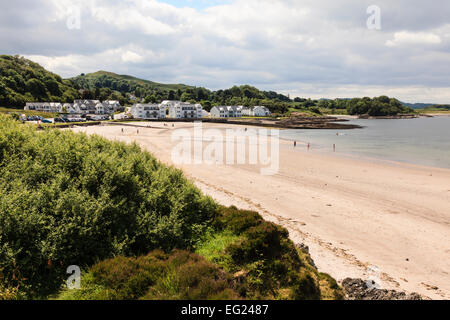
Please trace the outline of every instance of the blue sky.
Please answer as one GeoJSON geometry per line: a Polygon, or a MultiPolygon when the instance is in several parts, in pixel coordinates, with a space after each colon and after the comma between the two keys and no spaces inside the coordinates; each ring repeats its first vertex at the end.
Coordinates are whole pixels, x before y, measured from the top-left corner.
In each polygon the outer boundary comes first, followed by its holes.
{"type": "Polygon", "coordinates": [[[18,0],[10,2],[2,1],[0,5],[0,33],[1,53],[22,55],[65,77],[102,70],[131,75],[163,83],[182,83],[214,89],[228,88],[234,85],[250,84],[264,90],[274,90],[294,97],[337,98],[389,95],[407,102],[425,102],[450,103],[450,0],[435,0],[431,3],[420,0],[320,0],[209,0],[125,0],[18,0]],[[367,22],[372,16],[366,10],[376,2],[380,12],[380,28],[368,28],[367,22]]]}

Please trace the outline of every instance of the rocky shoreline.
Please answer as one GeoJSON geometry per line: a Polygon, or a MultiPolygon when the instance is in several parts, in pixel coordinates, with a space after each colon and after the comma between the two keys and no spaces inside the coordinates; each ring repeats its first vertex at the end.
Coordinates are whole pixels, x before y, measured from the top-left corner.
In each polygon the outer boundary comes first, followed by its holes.
{"type": "MultiPolygon", "coordinates": [[[[340,130],[357,129],[362,127],[358,125],[344,123],[350,120],[328,116],[323,117],[293,117],[285,119],[267,118],[249,118],[247,119],[243,118],[213,119],[209,118],[199,119],[171,119],[139,120],[133,120],[133,122],[161,122],[161,121],[169,123],[201,121],[205,123],[213,123],[237,125],[262,127],[286,129],[333,129],[340,130]]],[[[108,123],[117,123],[121,124],[129,122],[131,121],[129,120],[123,121],[117,120],[108,123]]]]}
{"type": "MultiPolygon", "coordinates": [[[[401,292],[393,290],[380,289],[374,288],[369,287],[370,281],[365,281],[361,279],[357,279],[345,278],[342,283],[346,296],[347,300],[425,300],[425,298],[420,295],[416,293],[406,294],[405,292],[401,292]]],[[[375,284],[373,281],[372,283],[374,286],[375,284]]]]}
{"type": "MultiPolygon", "coordinates": [[[[381,289],[375,288],[376,283],[368,280],[347,278],[342,281],[341,286],[345,294],[345,300],[394,300],[426,300],[428,299],[416,293],[407,294],[403,292],[392,290],[381,289]]],[[[309,256],[310,260],[310,265],[317,270],[317,268],[310,254],[309,247],[302,243],[299,243],[295,246],[304,253],[309,256]]]]}
{"type": "MultiPolygon", "coordinates": [[[[342,119],[335,117],[325,116],[327,117],[293,117],[285,119],[251,119],[229,120],[225,123],[233,124],[254,126],[279,128],[288,129],[333,129],[340,130],[357,129],[362,127],[358,125],[342,123],[350,121],[347,119],[342,119]]],[[[215,122],[210,120],[207,122],[215,122]]]]}
{"type": "Polygon", "coordinates": [[[376,116],[362,115],[358,116],[358,119],[414,119],[422,117],[433,118],[433,116],[428,114],[399,114],[401,115],[387,116],[376,116]]]}

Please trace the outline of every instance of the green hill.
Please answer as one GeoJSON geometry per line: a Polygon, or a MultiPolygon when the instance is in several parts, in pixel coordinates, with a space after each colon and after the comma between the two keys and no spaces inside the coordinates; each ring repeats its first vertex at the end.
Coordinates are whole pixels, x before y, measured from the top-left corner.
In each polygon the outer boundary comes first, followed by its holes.
{"type": "Polygon", "coordinates": [[[67,102],[73,101],[79,94],[69,81],[63,80],[60,76],[46,70],[38,64],[34,62],[19,56],[0,55],[0,105],[11,107],[23,107],[26,102],[44,101],[67,102]]]}
{"type": "Polygon", "coordinates": [[[87,74],[82,74],[76,77],[68,79],[70,81],[77,87],[81,89],[85,89],[108,88],[112,90],[129,93],[133,93],[137,90],[145,91],[151,89],[164,91],[193,89],[194,87],[181,84],[164,84],[142,79],[127,75],[121,75],[105,71],[98,71],[98,72],[87,74]]]}

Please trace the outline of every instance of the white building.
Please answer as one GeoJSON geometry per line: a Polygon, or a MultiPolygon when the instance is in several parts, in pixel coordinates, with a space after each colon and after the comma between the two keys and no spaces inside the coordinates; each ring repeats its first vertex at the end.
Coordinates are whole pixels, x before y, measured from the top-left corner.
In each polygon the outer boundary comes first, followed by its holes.
{"type": "Polygon", "coordinates": [[[81,113],[88,114],[92,114],[96,113],[96,106],[101,102],[98,100],[74,100],[74,104],[76,104],[79,106],[81,113]]]}
{"type": "Polygon", "coordinates": [[[160,105],[154,104],[135,104],[131,109],[131,115],[136,119],[162,119],[166,118],[166,108],[160,105]]]}
{"type": "Polygon", "coordinates": [[[241,106],[218,106],[212,108],[210,114],[212,119],[213,118],[240,118],[242,117],[242,113],[243,107],[241,106]]]}
{"type": "Polygon", "coordinates": [[[106,101],[102,103],[98,100],[75,100],[73,104],[67,103],[63,104],[55,102],[30,102],[26,103],[24,110],[30,110],[44,112],[46,112],[76,114],[112,114],[122,107],[118,101],[106,101]]]}
{"type": "Polygon", "coordinates": [[[79,105],[78,104],[65,103],[62,107],[62,111],[63,113],[76,114],[81,114],[81,110],[79,105]]]}
{"type": "Polygon", "coordinates": [[[113,100],[107,100],[102,103],[109,112],[109,113],[113,113],[117,111],[122,108],[119,101],[113,100]]]}
{"type": "Polygon", "coordinates": [[[181,119],[201,119],[203,115],[203,112],[202,114],[203,109],[201,105],[199,104],[194,104],[179,102],[178,102],[174,104],[169,104],[169,116],[170,118],[181,119]]]}
{"type": "Polygon", "coordinates": [[[202,118],[210,118],[211,114],[210,116],[210,113],[205,110],[203,110],[202,113],[202,118]]]}
{"type": "Polygon", "coordinates": [[[24,109],[26,111],[30,111],[51,112],[57,113],[62,112],[63,107],[61,103],[53,102],[28,102],[30,103],[26,103],[26,105],[24,109]]]}
{"type": "Polygon", "coordinates": [[[108,112],[105,112],[105,105],[101,103],[98,103],[95,108],[96,109],[95,114],[105,114],[108,112]]]}
{"type": "Polygon", "coordinates": [[[113,119],[116,120],[124,120],[129,118],[128,114],[124,112],[123,113],[115,114],[113,115],[113,119]]]}
{"type": "Polygon", "coordinates": [[[246,116],[259,117],[266,117],[271,115],[271,113],[269,109],[263,106],[254,106],[256,107],[244,108],[242,111],[242,115],[246,116]]]}

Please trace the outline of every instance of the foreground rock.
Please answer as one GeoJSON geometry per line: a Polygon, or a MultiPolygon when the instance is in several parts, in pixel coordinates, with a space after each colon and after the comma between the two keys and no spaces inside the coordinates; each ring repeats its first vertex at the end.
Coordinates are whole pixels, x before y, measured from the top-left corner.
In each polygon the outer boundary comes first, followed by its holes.
{"type": "Polygon", "coordinates": [[[423,297],[416,293],[409,294],[392,290],[379,289],[373,288],[369,288],[366,282],[361,279],[354,279],[348,278],[343,281],[342,285],[346,294],[348,300],[423,300],[423,297]]]}

